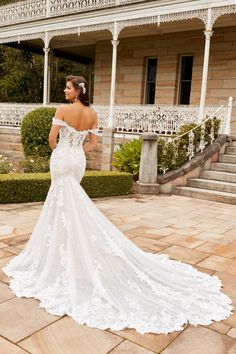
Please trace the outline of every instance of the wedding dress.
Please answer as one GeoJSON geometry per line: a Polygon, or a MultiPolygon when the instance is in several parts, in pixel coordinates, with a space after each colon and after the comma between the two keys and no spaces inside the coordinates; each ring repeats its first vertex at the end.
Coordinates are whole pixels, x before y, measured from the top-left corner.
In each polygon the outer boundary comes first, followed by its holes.
{"type": "Polygon", "coordinates": [[[3,268],[4,272],[11,277],[10,286],[17,297],[32,297],[40,300],[40,306],[53,315],[69,315],[78,323],[102,329],[120,330],[124,328],[134,328],[142,334],[147,332],[164,333],[181,330],[183,325],[188,322],[193,325],[209,325],[214,320],[219,321],[229,317],[232,311],[231,301],[228,296],[220,292],[221,283],[218,278],[198,271],[191,266],[182,262],[170,260],[167,255],[147,253],[142,250],[122,234],[120,230],[109,221],[92,202],[80,185],[85,170],[86,162],[82,144],[88,132],[96,134],[96,130],[86,131],[78,131],[63,121],[53,118],[53,124],[60,125],[60,139],[52,154],[50,164],[52,183],[38,221],[24,250],[3,268]]]}

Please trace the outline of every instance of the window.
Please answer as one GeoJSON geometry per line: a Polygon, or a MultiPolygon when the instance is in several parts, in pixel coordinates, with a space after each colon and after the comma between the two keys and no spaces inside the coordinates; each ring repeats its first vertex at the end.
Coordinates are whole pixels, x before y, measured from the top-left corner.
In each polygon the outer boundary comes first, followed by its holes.
{"type": "Polygon", "coordinates": [[[178,89],[179,87],[178,94],[178,104],[184,104],[188,105],[190,101],[191,87],[192,76],[193,62],[193,56],[181,56],[180,61],[179,82],[178,89]]]}
{"type": "Polygon", "coordinates": [[[157,58],[149,58],[147,59],[146,74],[145,93],[145,98],[144,103],[147,104],[154,104],[155,102],[156,81],[157,67],[157,58]]]}

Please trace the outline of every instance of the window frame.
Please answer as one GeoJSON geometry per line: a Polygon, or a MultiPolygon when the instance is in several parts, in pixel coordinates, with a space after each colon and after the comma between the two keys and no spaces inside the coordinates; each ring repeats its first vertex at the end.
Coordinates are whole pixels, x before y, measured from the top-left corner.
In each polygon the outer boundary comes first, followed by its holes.
{"type": "Polygon", "coordinates": [[[156,56],[145,57],[145,72],[144,89],[143,104],[148,105],[154,105],[155,103],[156,94],[157,78],[157,73],[158,61],[158,57],[156,56]],[[157,63],[156,64],[156,69],[155,86],[155,90],[154,103],[146,103],[147,98],[147,94],[148,74],[148,64],[150,59],[156,59],[157,63]]]}
{"type": "Polygon", "coordinates": [[[194,55],[192,54],[182,54],[180,55],[179,56],[179,66],[178,75],[177,92],[177,97],[176,101],[177,105],[190,105],[191,92],[192,86],[192,77],[191,75],[191,80],[181,80],[182,64],[182,59],[185,57],[192,57],[192,74],[193,72],[194,55]],[[190,81],[191,85],[189,99],[189,103],[180,103],[181,91],[181,85],[183,81],[188,82],[190,81]]]}

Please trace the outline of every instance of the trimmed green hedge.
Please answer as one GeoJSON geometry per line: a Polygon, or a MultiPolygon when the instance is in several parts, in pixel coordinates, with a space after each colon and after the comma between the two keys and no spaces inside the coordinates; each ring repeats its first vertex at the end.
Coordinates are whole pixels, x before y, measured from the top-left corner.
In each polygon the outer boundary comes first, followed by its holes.
{"type": "Polygon", "coordinates": [[[51,149],[48,143],[48,137],[52,124],[52,118],[54,117],[56,109],[48,107],[40,107],[28,113],[23,119],[21,126],[21,139],[23,147],[24,155],[27,157],[37,157],[41,156],[50,158],[51,153],[51,149]]]}
{"type": "MultiPolygon", "coordinates": [[[[0,175],[0,204],[15,203],[20,203],[44,201],[51,183],[50,173],[27,173],[25,174],[4,174],[0,175]]],[[[128,173],[123,173],[115,171],[86,171],[81,183],[82,186],[90,197],[99,197],[121,195],[127,195],[131,193],[133,184],[132,175],[128,173]]]]}

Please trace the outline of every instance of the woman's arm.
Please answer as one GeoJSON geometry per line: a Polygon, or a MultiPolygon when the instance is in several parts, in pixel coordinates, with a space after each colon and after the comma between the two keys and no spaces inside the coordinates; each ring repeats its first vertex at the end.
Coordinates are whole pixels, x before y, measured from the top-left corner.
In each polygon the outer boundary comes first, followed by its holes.
{"type": "MultiPolygon", "coordinates": [[[[52,125],[49,135],[48,140],[50,148],[53,150],[56,148],[57,144],[57,137],[59,133],[60,127],[59,125],[52,125]]],[[[56,111],[55,116],[55,118],[62,120],[63,120],[64,116],[64,113],[63,106],[59,106],[56,111]]]]}
{"type": "MultiPolygon", "coordinates": [[[[88,142],[84,144],[83,148],[85,153],[89,152],[95,149],[95,148],[97,144],[98,138],[95,134],[91,133],[89,133],[89,140],[88,142]]],[[[93,129],[97,129],[97,115],[94,111],[94,122],[92,126],[91,130],[93,129]]]]}

